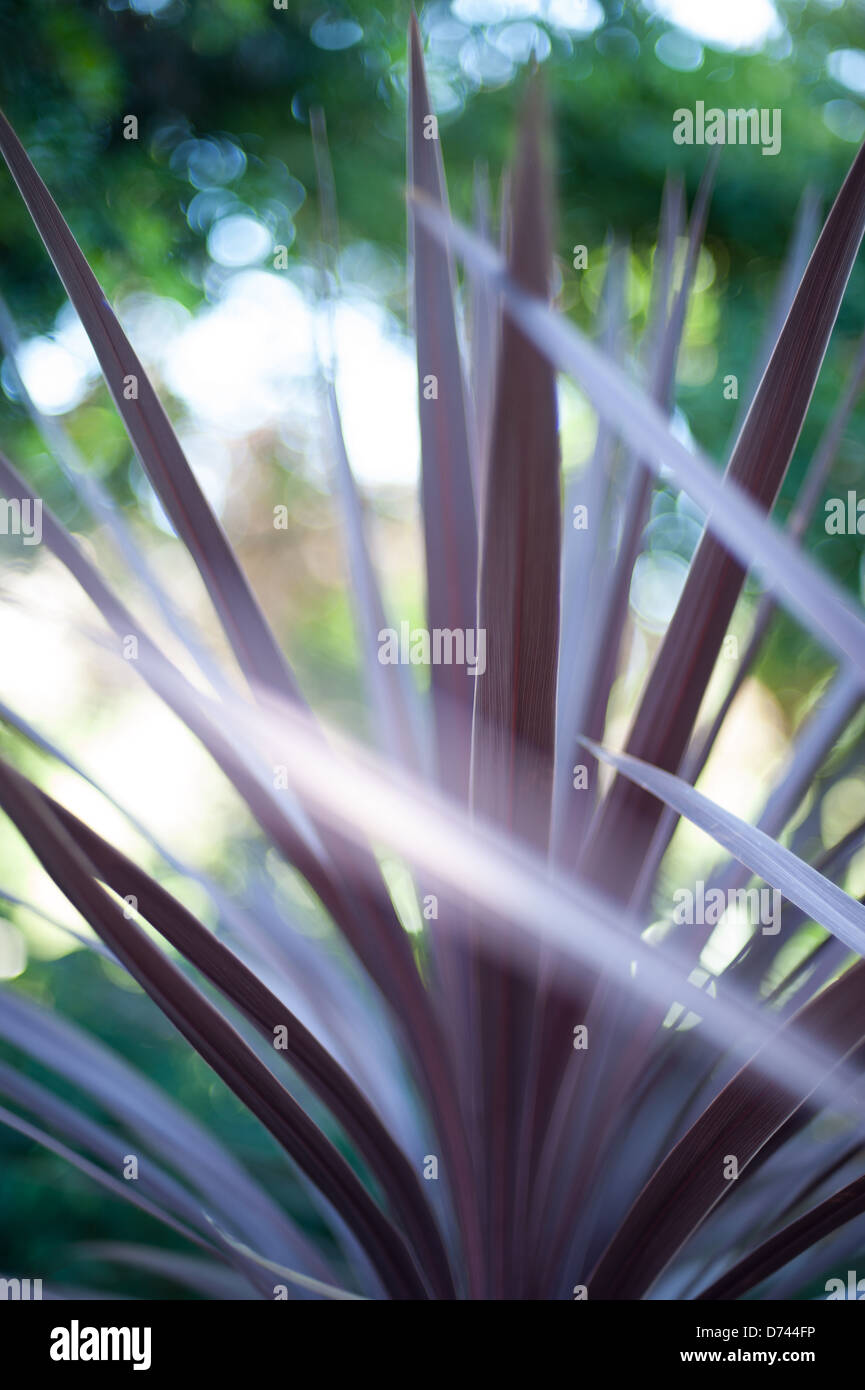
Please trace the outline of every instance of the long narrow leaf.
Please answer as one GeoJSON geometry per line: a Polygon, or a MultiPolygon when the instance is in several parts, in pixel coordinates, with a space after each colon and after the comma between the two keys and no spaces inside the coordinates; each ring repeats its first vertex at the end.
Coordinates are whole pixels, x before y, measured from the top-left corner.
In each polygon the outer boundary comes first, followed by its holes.
{"type": "Polygon", "coordinates": [[[247,678],[297,699],[298,694],[294,679],[228,542],[188,464],[163,407],[60,212],[5,116],[0,112],[0,149],[94,349],[108,386],[136,452],[166,512],[197,565],[238,662],[247,678]]]}
{"type": "Polygon", "coordinates": [[[221,1015],[164,956],[94,881],[88,861],[24,779],[7,765],[0,765],[0,803],[34,850],[48,872],[179,1031],[258,1118],[342,1214],[372,1258],[386,1286],[395,1297],[425,1297],[424,1286],[397,1232],[391,1227],[343,1159],[221,1015]]]}
{"type": "MultiPolygon", "coordinates": [[[[825,224],[729,462],[725,476],[742,486],[766,512],[777,497],[801,430],[846,285],[865,230],[865,146],[853,164],[825,224]]],[[[697,549],[685,585],[650,674],[627,740],[627,752],[669,772],[678,769],[748,569],[709,531],[697,549]]],[[[584,856],[586,870],[618,895],[629,896],[662,812],[659,803],[624,779],[616,779],[601,809],[584,856]]]]}
{"type": "Polygon", "coordinates": [[[597,757],[608,763],[655,798],[668,804],[707,833],[751,870],[799,906],[853,951],[865,957],[865,908],[813,868],[763,832],[749,825],[675,776],[626,754],[618,754],[588,741],[597,757]]]}
{"type": "MultiPolygon", "coordinates": [[[[428,627],[432,630],[466,632],[476,625],[477,529],[465,387],[454,313],[455,280],[450,254],[417,220],[410,206],[408,227],[414,289],[414,324],[417,342],[418,396],[421,438],[423,513],[426,558],[428,627]]],[[[424,191],[440,208],[448,205],[437,123],[426,84],[420,29],[413,14],[409,26],[408,186],[424,191]]],[[[444,785],[467,795],[469,738],[474,682],[465,665],[438,663],[430,669],[436,708],[439,770],[444,785]]]]}
{"type": "Polygon", "coordinates": [[[586,391],[598,411],[615,426],[621,436],[659,472],[667,468],[680,486],[707,515],[707,526],[741,562],[761,575],[769,588],[831,649],[852,663],[865,690],[865,625],[859,612],[837,586],[770,521],[736,482],[720,479],[708,459],[676,438],[662,412],[572,325],[538,298],[525,294],[507,275],[501,258],[465,228],[443,217],[435,207],[418,202],[418,215],[464,258],[500,286],[510,315],[560,369],[571,374],[586,391]]]}

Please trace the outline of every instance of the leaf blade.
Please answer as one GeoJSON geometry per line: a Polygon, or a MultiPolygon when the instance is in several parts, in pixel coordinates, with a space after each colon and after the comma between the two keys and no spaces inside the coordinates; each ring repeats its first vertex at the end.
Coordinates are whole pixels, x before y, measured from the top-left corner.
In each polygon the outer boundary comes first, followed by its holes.
{"type": "MultiPolygon", "coordinates": [[[[476,626],[477,528],[465,387],[454,313],[454,271],[450,254],[417,220],[410,202],[408,216],[409,247],[413,266],[414,326],[417,344],[418,392],[422,464],[422,500],[427,582],[427,616],[429,629],[466,631],[476,626]]],[[[439,769],[444,784],[467,796],[470,725],[475,686],[467,670],[455,664],[438,663],[430,667],[438,738],[439,769]]],[[[420,30],[414,13],[409,24],[408,188],[421,190],[442,208],[448,205],[438,133],[431,135],[433,115],[425,73],[420,30]]]]}
{"type": "Polygon", "coordinates": [[[293,676],[222,530],[191,470],[160,401],[67,224],[4,114],[0,111],[0,149],[47,250],[88,335],[130,440],[165,510],[196,563],[231,646],[246,677],[294,698],[300,698],[293,676]]]}

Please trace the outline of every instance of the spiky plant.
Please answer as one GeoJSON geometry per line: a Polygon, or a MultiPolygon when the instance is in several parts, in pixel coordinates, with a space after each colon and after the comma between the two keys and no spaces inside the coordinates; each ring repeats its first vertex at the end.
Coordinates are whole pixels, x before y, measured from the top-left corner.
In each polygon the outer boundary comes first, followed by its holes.
{"type": "MultiPolygon", "coordinates": [[[[0,1037],[108,1113],[108,1125],[10,1065],[0,1065],[1,1119],[189,1240],[195,1259],[154,1247],[102,1250],[216,1297],[591,1299],[780,1297],[805,1288],[854,1248],[865,1203],[859,1064],[865,1052],[865,910],[835,882],[864,843],[865,824],[824,848],[813,830],[820,803],[857,757],[865,636],[861,613],[799,548],[864,377],[861,352],[785,532],[768,519],[794,451],[865,225],[865,153],[858,154],[809,259],[807,198],[777,306],[774,332],[723,476],[671,426],[678,353],[709,206],[713,166],[698,191],[685,241],[683,190],[672,180],[665,190],[647,335],[636,357],[625,339],[625,248],[610,245],[598,345],[549,306],[553,219],[542,98],[533,86],[523,120],[499,250],[451,221],[416,23],[409,40],[409,224],[421,431],[427,634],[483,634],[485,661],[433,663],[426,694],[377,657],[386,614],[340,429],[337,389],[327,360],[321,371],[378,752],[364,752],[315,720],[142,367],[70,231],[6,119],[0,118],[0,149],[93,346],[129,437],[179,540],[197,565],[246,687],[202,656],[204,646],[134,547],[97,481],[64,458],[84,501],[106,525],[187,647],[181,671],[114,592],[90,553],[45,510],[42,541],[92,600],[118,657],[133,639],[136,672],[204,746],[279,855],[304,879],[349,949],[342,958],[314,950],[269,900],[237,898],[151,841],[174,873],[190,873],[210,895],[219,926],[212,932],[164,886],[5,759],[0,762],[0,805],[94,934],[91,946],[118,963],[297,1165],[332,1239],[312,1242],[224,1147],[118,1055],[12,985],[0,990],[0,1037]],[[768,631],[779,601],[836,665],[754,827],[693,788],[768,631]],[[677,605],[637,698],[623,752],[609,747],[611,699],[630,644],[629,593],[654,495],[679,487],[708,518],[677,605]],[[700,965],[717,921],[677,924],[674,832],[684,818],[709,833],[726,854],[706,891],[731,901],[756,881],[783,894],[781,922],[752,918],[746,943],[711,974],[700,965]],[[598,413],[592,460],[562,486],[557,423],[557,374],[570,374],[598,413]],[[409,866],[424,931],[408,934],[382,873],[383,848],[409,866]],[[710,687],[734,612],[754,633],[720,701],[710,687]],[[469,271],[469,363],[462,361],[454,257],[469,271]],[[766,586],[756,617],[742,594],[751,570],[766,586]],[[139,1181],[123,1182],[119,1153],[141,1155],[139,1181]],[[817,1141],[815,1120],[830,1116],[830,1138],[817,1141]],[[322,1020],[325,1044],[297,1013],[322,1020]]],[[[325,243],[333,243],[336,210],[321,116],[314,120],[325,243]]],[[[10,729],[78,773],[77,765],[12,709],[2,711],[10,729]]],[[[36,500],[25,478],[0,454],[0,482],[7,498],[36,500]]]]}

